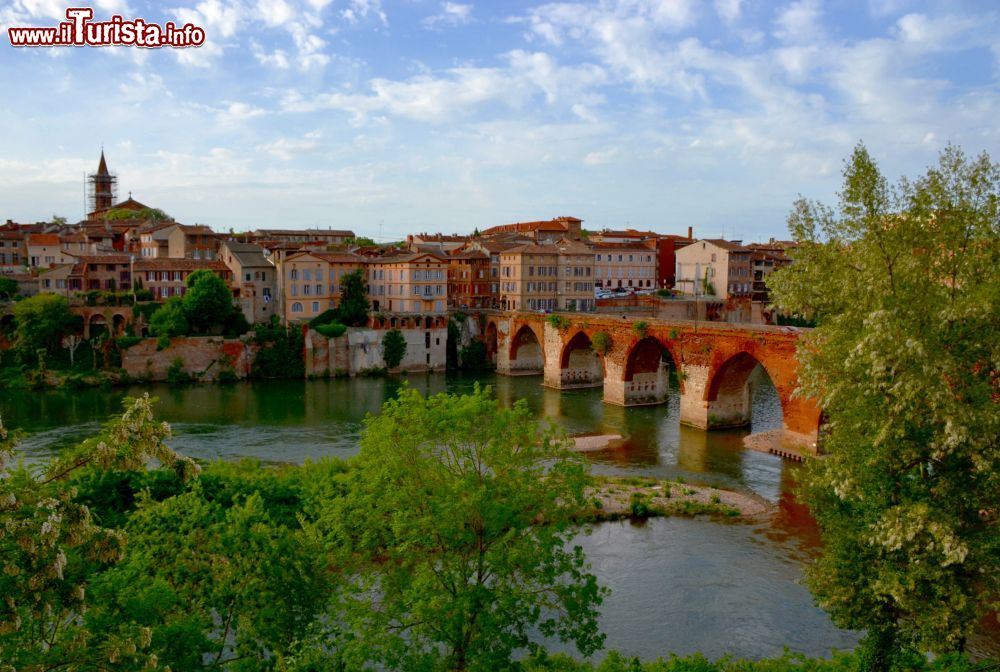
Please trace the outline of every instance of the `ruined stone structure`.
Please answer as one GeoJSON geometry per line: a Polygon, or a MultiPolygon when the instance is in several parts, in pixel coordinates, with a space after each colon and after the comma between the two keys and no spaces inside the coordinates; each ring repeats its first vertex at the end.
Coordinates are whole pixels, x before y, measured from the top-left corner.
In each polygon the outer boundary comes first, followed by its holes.
{"type": "Polygon", "coordinates": [[[556,317],[525,313],[489,314],[484,334],[488,352],[500,375],[543,375],[543,385],[557,389],[603,386],[604,402],[624,406],[659,404],[667,400],[670,367],[676,369],[681,401],[680,422],[706,430],[749,425],[751,418],[751,374],[758,364],[767,372],[779,395],[783,417],[783,441],[816,454],[821,411],[814,400],[793,395],[798,384],[796,346],[800,333],[796,328],[680,321],[623,319],[594,315],[565,314],[556,317]]]}

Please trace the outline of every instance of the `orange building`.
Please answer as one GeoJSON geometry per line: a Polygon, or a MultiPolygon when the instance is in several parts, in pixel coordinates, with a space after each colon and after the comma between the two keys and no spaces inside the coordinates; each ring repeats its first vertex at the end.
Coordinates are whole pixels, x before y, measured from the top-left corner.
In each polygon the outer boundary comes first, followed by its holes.
{"type": "Polygon", "coordinates": [[[477,250],[456,253],[448,256],[448,298],[450,307],[461,309],[490,308],[493,304],[492,299],[490,271],[491,266],[489,253],[477,250]]]}

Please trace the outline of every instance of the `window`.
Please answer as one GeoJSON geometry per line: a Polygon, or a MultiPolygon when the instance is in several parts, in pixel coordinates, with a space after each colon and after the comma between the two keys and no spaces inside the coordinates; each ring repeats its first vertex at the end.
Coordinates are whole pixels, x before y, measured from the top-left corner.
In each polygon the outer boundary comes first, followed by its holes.
{"type": "Polygon", "coordinates": [[[419,295],[420,293],[420,287],[416,285],[414,285],[413,288],[413,294],[415,295],[419,295]]]}
{"type": "Polygon", "coordinates": [[[315,284],[315,293],[316,295],[320,295],[324,292],[322,292],[323,285],[319,284],[315,284]]]}
{"type": "Polygon", "coordinates": [[[252,276],[250,272],[246,272],[245,275],[245,282],[250,282],[252,278],[252,276]]]}
{"type": "Polygon", "coordinates": [[[319,302],[315,301],[313,302],[312,303],[312,312],[317,313],[319,312],[319,306],[320,306],[319,302]]]}
{"type": "Polygon", "coordinates": [[[291,312],[295,313],[299,313],[303,312],[303,307],[301,303],[296,302],[292,304],[291,308],[291,312]]]}
{"type": "MultiPolygon", "coordinates": [[[[298,275],[298,270],[294,268],[290,270],[289,275],[289,279],[292,280],[297,280],[299,276],[298,275]]],[[[301,310],[301,305],[300,308],[301,310]]]]}
{"type": "Polygon", "coordinates": [[[290,286],[291,290],[291,296],[296,297],[294,296],[298,296],[298,285],[292,285],[290,286]]]}

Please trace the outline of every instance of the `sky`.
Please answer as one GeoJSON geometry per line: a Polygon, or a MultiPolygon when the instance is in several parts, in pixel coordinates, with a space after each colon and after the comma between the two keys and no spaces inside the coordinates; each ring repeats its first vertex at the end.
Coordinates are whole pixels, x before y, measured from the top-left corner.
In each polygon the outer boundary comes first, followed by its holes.
{"type": "Polygon", "coordinates": [[[104,47],[13,49],[6,36],[10,26],[54,26],[67,7],[57,0],[0,0],[0,221],[34,222],[60,215],[75,221],[84,217],[84,175],[95,170],[103,146],[110,169],[119,175],[119,194],[162,209],[180,221],[228,229],[333,227],[388,241],[419,232],[465,233],[505,223],[575,215],[588,229],[633,228],[753,241],[787,237],[786,216],[799,195],[835,204],[844,160],[863,141],[890,179],[923,173],[947,143],[1000,158],[1000,5],[996,0],[601,0],[594,2],[382,0],[94,0],[95,21],[119,14],[154,22],[192,23],[206,30],[205,46],[187,49],[104,47]]]}

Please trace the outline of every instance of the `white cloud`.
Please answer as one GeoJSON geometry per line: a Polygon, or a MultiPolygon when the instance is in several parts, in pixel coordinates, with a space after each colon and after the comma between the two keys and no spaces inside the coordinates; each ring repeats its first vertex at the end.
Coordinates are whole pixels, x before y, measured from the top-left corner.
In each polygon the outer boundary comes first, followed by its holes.
{"type": "Polygon", "coordinates": [[[322,133],[318,131],[311,131],[299,138],[281,138],[266,144],[258,146],[257,149],[265,152],[285,161],[289,161],[305,154],[313,153],[319,148],[322,133]]]}
{"type": "Polygon", "coordinates": [[[472,20],[471,15],[474,5],[451,2],[441,2],[441,13],[436,15],[430,16],[422,20],[422,24],[429,29],[434,29],[443,26],[448,26],[452,27],[469,23],[472,20]]]}
{"type": "Polygon", "coordinates": [[[818,0],[799,0],[784,8],[775,19],[776,28],[773,35],[786,42],[795,43],[803,43],[814,42],[822,36],[822,30],[819,22],[822,12],[818,0]]]}
{"type": "Polygon", "coordinates": [[[591,167],[609,163],[621,152],[616,146],[599,151],[588,152],[583,159],[584,165],[591,167]]]}
{"type": "Polygon", "coordinates": [[[388,25],[388,16],[382,8],[381,0],[349,0],[347,8],[341,11],[341,17],[349,23],[356,24],[371,17],[377,18],[383,26],[388,25]]]}
{"type": "Polygon", "coordinates": [[[217,110],[216,114],[216,118],[219,124],[225,126],[230,126],[235,125],[247,120],[264,115],[265,110],[250,104],[242,102],[231,102],[224,108],[217,110]]]}
{"type": "Polygon", "coordinates": [[[256,7],[257,14],[263,21],[269,27],[283,26],[295,17],[295,10],[284,0],[258,0],[256,7]]]}
{"type": "Polygon", "coordinates": [[[714,0],[714,6],[717,13],[724,23],[731,25],[735,23],[739,20],[744,0],[714,0]]]}

